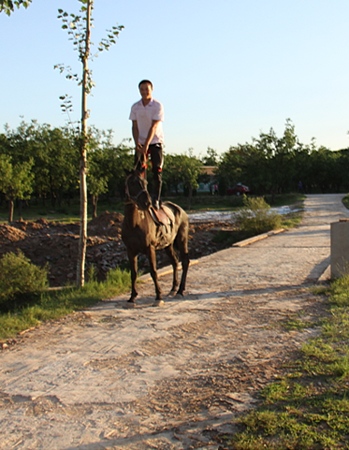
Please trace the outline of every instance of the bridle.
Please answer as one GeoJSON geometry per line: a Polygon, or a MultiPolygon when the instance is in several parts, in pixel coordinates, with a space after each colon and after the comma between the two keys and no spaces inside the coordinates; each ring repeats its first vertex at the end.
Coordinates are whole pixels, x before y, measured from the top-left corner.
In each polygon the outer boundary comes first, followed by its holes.
{"type": "Polygon", "coordinates": [[[147,189],[139,179],[137,179],[137,184],[138,182],[141,187],[141,190],[135,195],[131,195],[130,191],[129,190],[128,181],[131,176],[133,176],[132,172],[126,179],[125,188],[125,192],[128,199],[133,203],[137,205],[138,204],[137,201],[139,197],[143,194],[149,195],[147,189]]]}

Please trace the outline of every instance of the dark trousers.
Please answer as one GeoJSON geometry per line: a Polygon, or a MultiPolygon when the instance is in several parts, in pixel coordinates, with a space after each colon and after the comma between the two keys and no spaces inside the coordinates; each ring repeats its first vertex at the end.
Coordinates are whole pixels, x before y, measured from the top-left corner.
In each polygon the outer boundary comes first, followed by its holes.
{"type": "Polygon", "coordinates": [[[151,161],[153,178],[154,183],[152,196],[153,200],[160,200],[162,183],[163,152],[162,144],[153,144],[149,145],[147,155],[140,155],[136,153],[135,156],[135,166],[137,170],[141,170],[143,168],[147,168],[147,161],[149,156],[151,161]]]}

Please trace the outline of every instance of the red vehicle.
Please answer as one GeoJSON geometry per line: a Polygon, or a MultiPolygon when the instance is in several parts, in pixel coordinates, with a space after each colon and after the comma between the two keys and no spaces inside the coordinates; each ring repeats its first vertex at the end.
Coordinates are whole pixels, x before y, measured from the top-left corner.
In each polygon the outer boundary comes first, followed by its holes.
{"type": "Polygon", "coordinates": [[[250,192],[250,190],[248,186],[244,185],[241,183],[237,183],[236,185],[231,188],[228,188],[227,190],[227,194],[230,195],[238,195],[249,194],[250,192]]]}

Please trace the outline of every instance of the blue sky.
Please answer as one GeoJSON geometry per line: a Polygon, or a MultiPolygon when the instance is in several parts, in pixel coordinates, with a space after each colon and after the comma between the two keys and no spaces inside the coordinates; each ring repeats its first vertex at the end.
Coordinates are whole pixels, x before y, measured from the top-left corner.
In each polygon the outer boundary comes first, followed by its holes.
{"type": "MultiPolygon", "coordinates": [[[[166,151],[170,153],[183,153],[192,148],[196,156],[204,156],[209,146],[221,154],[232,146],[247,142],[272,128],[281,136],[287,118],[291,119],[301,142],[308,145],[314,136],[317,144],[334,150],[349,147],[349,4],[348,0],[200,0],[95,0],[93,41],[97,44],[107,29],[115,25],[125,25],[117,44],[90,63],[96,85],[88,104],[91,111],[90,124],[104,130],[113,129],[115,144],[131,136],[131,125],[128,119],[131,104],[139,99],[137,84],[143,78],[152,79],[154,86],[154,96],[164,104],[166,151]]],[[[58,8],[77,13],[80,3],[76,0],[34,0],[30,8],[17,10],[10,16],[0,14],[1,64],[1,85],[0,132],[7,122],[11,128],[16,128],[22,119],[28,122],[33,119],[56,126],[63,126],[68,119],[60,110],[59,96],[67,93],[73,97],[74,105],[73,120],[80,118],[80,89],[52,67],[59,62],[69,65],[80,75],[81,66],[66,33],[57,17],[58,8]]]]}

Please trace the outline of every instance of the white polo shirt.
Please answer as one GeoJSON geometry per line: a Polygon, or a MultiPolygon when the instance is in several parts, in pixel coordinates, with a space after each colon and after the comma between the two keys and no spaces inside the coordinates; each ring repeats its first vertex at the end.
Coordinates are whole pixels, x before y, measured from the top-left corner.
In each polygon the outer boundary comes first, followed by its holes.
{"type": "Polygon", "coordinates": [[[139,134],[139,140],[142,145],[145,142],[150,128],[153,120],[160,121],[156,129],[156,132],[150,144],[163,143],[164,139],[162,123],[164,119],[164,112],[162,104],[158,100],[152,99],[145,107],[143,104],[141,99],[131,107],[131,111],[129,119],[133,121],[137,121],[138,128],[139,134]]]}

